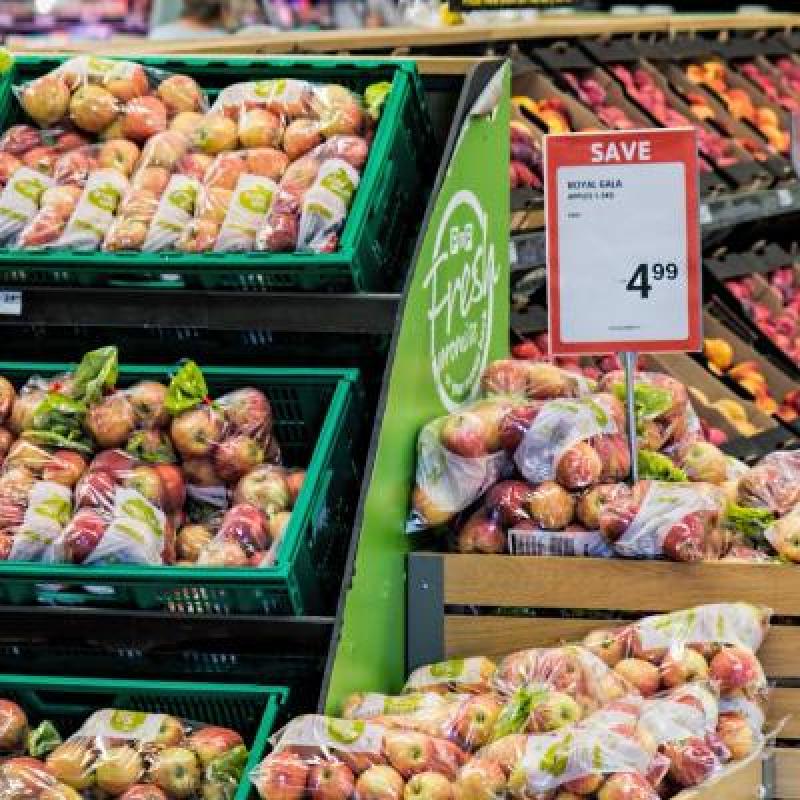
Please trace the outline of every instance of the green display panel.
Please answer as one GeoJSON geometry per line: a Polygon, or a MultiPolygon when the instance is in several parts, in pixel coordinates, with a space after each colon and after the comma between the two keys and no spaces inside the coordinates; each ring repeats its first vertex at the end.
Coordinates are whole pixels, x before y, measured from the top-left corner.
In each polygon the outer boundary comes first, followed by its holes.
{"type": "Polygon", "coordinates": [[[345,695],[357,690],[392,691],[399,689],[404,679],[405,645],[405,557],[414,540],[404,533],[415,466],[416,436],[423,423],[453,409],[474,396],[483,369],[490,360],[507,355],[509,330],[509,64],[483,64],[468,79],[462,94],[460,114],[464,121],[449,143],[450,158],[440,172],[406,290],[379,413],[383,414],[365,479],[369,482],[362,508],[360,533],[350,589],[345,598],[340,639],[329,679],[326,712],[336,714],[345,695]]]}

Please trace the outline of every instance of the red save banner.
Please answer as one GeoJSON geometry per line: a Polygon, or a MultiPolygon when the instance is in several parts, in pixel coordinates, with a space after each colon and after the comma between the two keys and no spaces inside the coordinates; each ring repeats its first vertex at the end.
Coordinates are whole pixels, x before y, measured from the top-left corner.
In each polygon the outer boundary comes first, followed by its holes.
{"type": "Polygon", "coordinates": [[[702,344],[700,233],[698,201],[696,132],[692,129],[577,133],[545,137],[545,164],[548,306],[551,353],[559,355],[631,351],[656,352],[699,350],[702,344]]]}

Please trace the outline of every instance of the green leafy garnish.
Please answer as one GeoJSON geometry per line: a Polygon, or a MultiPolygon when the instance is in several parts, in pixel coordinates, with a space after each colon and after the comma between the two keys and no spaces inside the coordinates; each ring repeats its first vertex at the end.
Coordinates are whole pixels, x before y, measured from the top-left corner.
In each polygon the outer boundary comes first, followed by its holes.
{"type": "Polygon", "coordinates": [[[763,540],[764,533],[775,521],[775,515],[767,509],[756,508],[740,506],[734,503],[730,503],[726,506],[724,520],[725,526],[742,534],[753,540],[763,540]]]}
{"type": "Polygon", "coordinates": [[[21,438],[42,446],[58,448],[66,448],[88,453],[92,451],[91,443],[83,429],[83,424],[86,414],[86,406],[83,402],[75,400],[57,392],[49,392],[34,410],[31,428],[24,430],[21,438]]]}
{"type": "Polygon", "coordinates": [[[27,750],[29,755],[35,758],[40,758],[45,756],[57,748],[62,742],[62,737],[51,721],[43,721],[39,726],[29,731],[27,739],[27,750]]]}
{"type": "MultiPolygon", "coordinates": [[[[672,407],[673,401],[672,395],[668,390],[643,383],[637,383],[634,387],[634,402],[636,419],[640,421],[654,419],[667,411],[672,407]]],[[[613,394],[624,404],[626,397],[625,384],[617,383],[612,388],[613,394]]]]}
{"type": "Polygon", "coordinates": [[[391,89],[391,83],[385,81],[372,84],[367,87],[364,93],[364,101],[368,113],[375,120],[379,119],[383,106],[391,89]]]}
{"type": "Polygon", "coordinates": [[[525,731],[532,711],[548,697],[548,690],[544,688],[532,688],[524,687],[517,690],[503,707],[493,728],[491,740],[495,741],[508,735],[525,731]]]}
{"type": "Polygon", "coordinates": [[[114,388],[118,375],[118,349],[114,346],[107,346],[86,353],[73,373],[72,387],[70,391],[71,397],[88,405],[96,402],[101,399],[105,392],[114,388]]]}
{"type": "Polygon", "coordinates": [[[206,776],[209,782],[226,783],[232,783],[235,787],[239,784],[247,762],[248,750],[244,745],[238,745],[209,763],[206,776]]]}
{"type": "Polygon", "coordinates": [[[148,463],[161,464],[174,464],[176,460],[175,452],[168,436],[152,430],[136,431],[130,438],[126,447],[126,451],[141,461],[148,463]]]}
{"type": "Polygon", "coordinates": [[[668,482],[688,482],[688,477],[684,471],[678,467],[665,455],[649,450],[639,450],[637,454],[637,462],[639,479],[649,479],[668,482]]]}
{"type": "Polygon", "coordinates": [[[208,397],[208,390],[206,382],[201,370],[193,360],[187,360],[174,375],[169,385],[165,405],[167,412],[174,416],[196,407],[208,397]]]}

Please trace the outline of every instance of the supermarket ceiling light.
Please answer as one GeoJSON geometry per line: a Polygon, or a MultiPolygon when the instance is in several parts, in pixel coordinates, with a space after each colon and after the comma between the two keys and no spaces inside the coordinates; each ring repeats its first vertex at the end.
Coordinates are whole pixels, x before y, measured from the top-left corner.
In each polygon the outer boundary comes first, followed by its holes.
{"type": "Polygon", "coordinates": [[[35,12],[38,14],[47,14],[51,13],[55,6],[57,0],[35,0],[34,4],[35,12]]]}

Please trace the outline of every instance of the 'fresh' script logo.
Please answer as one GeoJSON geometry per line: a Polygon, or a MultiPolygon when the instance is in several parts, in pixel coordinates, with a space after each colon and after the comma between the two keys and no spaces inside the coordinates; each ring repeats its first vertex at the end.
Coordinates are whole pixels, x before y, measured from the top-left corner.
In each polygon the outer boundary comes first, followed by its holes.
{"type": "Polygon", "coordinates": [[[429,290],[428,318],[430,326],[430,349],[432,373],[440,399],[447,410],[452,411],[474,395],[481,375],[487,364],[493,312],[493,292],[497,279],[494,244],[488,242],[488,218],[474,192],[465,189],[457,192],[448,203],[436,234],[431,268],[424,280],[424,287],[429,290]]]}

